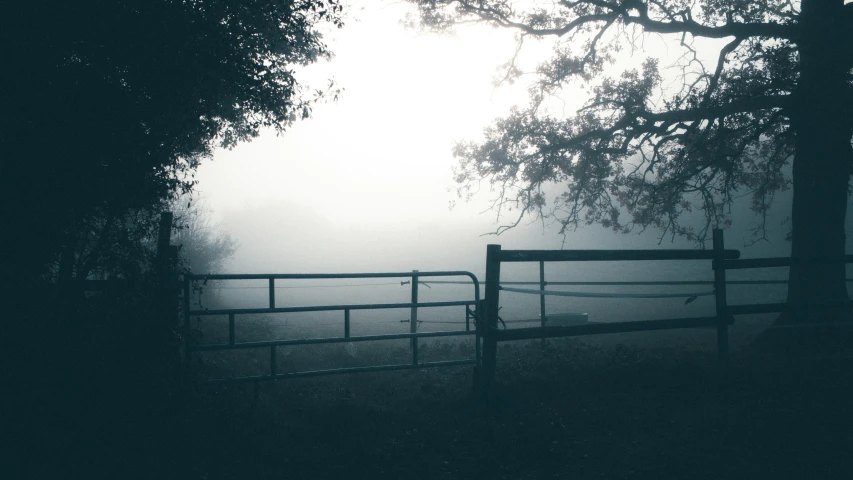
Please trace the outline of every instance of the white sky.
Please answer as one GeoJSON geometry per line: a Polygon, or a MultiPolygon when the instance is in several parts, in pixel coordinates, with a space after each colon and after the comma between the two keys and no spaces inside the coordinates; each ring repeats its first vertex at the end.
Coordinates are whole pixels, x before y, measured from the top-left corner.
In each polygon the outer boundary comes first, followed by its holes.
{"type": "MultiPolygon", "coordinates": [[[[563,240],[552,231],[544,232],[541,224],[522,227],[502,237],[479,237],[496,227],[494,213],[481,214],[490,198],[486,191],[469,204],[461,202],[451,212],[447,203],[456,197],[451,191],[452,145],[456,140],[477,139],[492,120],[505,114],[511,105],[528,103],[523,86],[494,88],[495,67],[507,61],[515,47],[513,32],[480,26],[462,29],[455,35],[428,35],[409,30],[400,24],[409,5],[381,0],[353,0],[344,29],[333,31],[326,39],[336,59],[299,72],[301,78],[313,80],[319,88],[332,76],[345,91],[339,102],[318,106],[309,120],[299,122],[281,137],[271,131],[230,151],[221,150],[198,170],[199,190],[225,228],[241,245],[229,271],[367,271],[425,269],[469,269],[480,275],[487,243],[503,243],[505,248],[560,248],[563,240]]],[[[646,248],[656,245],[655,234],[620,236],[595,226],[573,235],[565,248],[646,248]]]]}
{"type": "Polygon", "coordinates": [[[380,1],[359,1],[345,27],[326,38],[336,57],[331,63],[314,66],[300,76],[318,80],[315,84],[322,88],[325,79],[332,77],[346,90],[339,102],[317,106],[313,118],[296,124],[281,138],[270,132],[231,151],[220,151],[200,169],[200,189],[218,212],[285,201],[311,208],[317,214],[339,226],[377,222],[386,223],[389,217],[438,218],[447,215],[452,161],[450,150],[454,140],[476,138],[488,122],[503,113],[512,102],[524,103],[525,92],[492,89],[494,67],[506,59],[514,46],[511,32],[482,30],[455,37],[419,34],[398,24],[408,7],[400,4],[382,7],[380,1]]]}

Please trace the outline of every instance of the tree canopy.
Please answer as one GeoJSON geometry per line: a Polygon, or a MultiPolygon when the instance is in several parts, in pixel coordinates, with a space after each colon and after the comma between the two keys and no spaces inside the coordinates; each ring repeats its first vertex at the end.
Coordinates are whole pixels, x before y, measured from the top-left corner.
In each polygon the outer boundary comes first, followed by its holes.
{"type": "MultiPolygon", "coordinates": [[[[653,227],[703,243],[711,226],[727,226],[727,210],[736,195],[751,193],[753,210],[764,217],[776,192],[793,186],[792,255],[799,258],[844,255],[844,221],[853,154],[853,6],[841,0],[563,0],[556,2],[519,2],[496,0],[412,0],[419,7],[421,26],[440,30],[463,22],[480,22],[516,30],[520,42],[530,38],[555,38],[553,55],[532,72],[521,72],[514,59],[508,64],[507,79],[533,72],[535,79],[529,107],[515,109],[486,129],[484,141],[459,143],[454,151],[460,162],[455,178],[463,195],[485,179],[498,188],[498,206],[518,207],[518,222],[526,213],[556,219],[564,230],[595,222],[622,232],[653,227]],[[624,60],[623,50],[642,51],[641,43],[651,35],[668,37],[670,49],[680,49],[674,69],[664,73],[659,59],[650,55],[641,68],[625,69],[619,76],[606,74],[624,60]],[[580,84],[588,94],[582,106],[568,118],[548,106],[552,96],[566,92],[569,84],[580,84]],[[698,226],[683,221],[695,208],[704,211],[705,222],[698,226]],[[553,200],[545,196],[544,187],[550,183],[564,185],[563,193],[553,200]]],[[[789,298],[846,298],[842,267],[792,268],[789,298]]]]}
{"type": "Polygon", "coordinates": [[[5,2],[0,9],[0,41],[5,66],[0,77],[0,100],[3,112],[0,129],[0,162],[4,228],[7,254],[32,260],[16,262],[20,273],[34,275],[57,255],[66,237],[88,216],[109,210],[115,213],[151,206],[171,195],[192,189],[195,168],[217,145],[228,147],[256,136],[262,128],[286,129],[294,120],[308,116],[315,101],[337,93],[332,85],[311,91],[297,81],[295,69],[332,55],[322,41],[322,25],[342,26],[342,6],[337,0],[253,1],[209,0],[120,0],[109,2],[5,2]]]}

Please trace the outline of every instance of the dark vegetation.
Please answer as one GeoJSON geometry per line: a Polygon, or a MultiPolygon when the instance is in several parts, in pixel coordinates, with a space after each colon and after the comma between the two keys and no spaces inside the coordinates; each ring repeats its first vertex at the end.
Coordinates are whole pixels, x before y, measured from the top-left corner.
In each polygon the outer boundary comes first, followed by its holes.
{"type": "MultiPolygon", "coordinates": [[[[156,464],[166,425],[188,407],[190,380],[177,325],[177,304],[162,301],[176,272],[165,275],[157,244],[160,215],[192,190],[196,168],[217,146],[230,147],[254,137],[265,127],[281,132],[298,119],[308,117],[315,103],[338,93],[332,84],[315,91],[298,82],[293,69],[330,56],[318,32],[319,24],[341,25],[341,6],[335,1],[121,0],[110,2],[4,2],[0,8],[0,112],[0,277],[4,278],[3,320],[0,324],[3,411],[2,424],[4,478],[67,478],[148,476],[145,465],[156,464]],[[92,281],[104,281],[96,291],[89,291],[92,281]]],[[[183,268],[214,269],[218,261],[233,253],[234,244],[193,219],[192,206],[174,216],[175,240],[182,242],[183,268]]]]}

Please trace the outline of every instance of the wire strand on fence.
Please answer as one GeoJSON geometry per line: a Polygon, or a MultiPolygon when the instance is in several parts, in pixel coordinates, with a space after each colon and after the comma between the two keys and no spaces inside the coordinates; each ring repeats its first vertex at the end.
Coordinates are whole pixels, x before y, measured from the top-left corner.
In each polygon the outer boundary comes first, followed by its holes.
{"type": "MultiPolygon", "coordinates": [[[[555,286],[634,286],[653,285],[668,286],[691,285],[713,285],[714,281],[696,280],[690,280],[688,281],[546,281],[545,284],[555,286]]],[[[727,285],[756,285],[787,284],[789,280],[771,280],[727,280],[727,285]]],[[[539,281],[502,281],[501,284],[506,285],[540,285],[539,281]]],[[[437,284],[465,284],[470,285],[472,282],[458,281],[431,281],[428,283],[437,284]]],[[[853,283],[853,278],[847,278],[846,283],[853,283]]],[[[485,286],[486,282],[481,282],[481,286],[485,286]]]]}
{"type": "Polygon", "coordinates": [[[693,298],[701,296],[710,296],[715,295],[713,291],[708,292],[688,293],[663,293],[659,294],[627,293],[606,293],[584,292],[570,292],[547,290],[541,290],[525,289],[506,287],[501,286],[500,289],[508,292],[529,294],[542,295],[548,295],[587,298],[686,298],[693,298]]]}
{"type": "MultiPolygon", "coordinates": [[[[400,282],[395,282],[391,283],[375,283],[357,284],[335,285],[312,285],[290,286],[276,286],[275,289],[290,289],[313,288],[341,288],[352,287],[375,286],[381,286],[398,285],[400,282]]],[[[216,287],[206,286],[205,289],[216,290],[247,289],[264,289],[268,290],[269,286],[254,286],[232,287],[216,287]]]]}
{"type": "Polygon", "coordinates": [[[774,324],[769,326],[757,325],[753,322],[738,321],[735,325],[763,328],[767,330],[776,329],[781,329],[821,327],[853,327],[853,322],[849,321],[825,322],[794,324],[784,324],[778,325],[774,324]]]}
{"type": "MultiPolygon", "coordinates": [[[[670,286],[693,285],[713,285],[713,281],[694,280],[696,281],[563,281],[546,281],[545,285],[558,286],[640,286],[649,285],[670,286]]],[[[365,287],[400,285],[407,285],[411,283],[407,282],[379,283],[336,285],[311,285],[289,286],[276,286],[275,289],[334,288],[365,287]]],[[[729,280],[726,285],[778,285],[790,283],[786,280],[729,280]]],[[[268,286],[219,287],[205,285],[205,289],[214,290],[235,290],[258,289],[268,289],[268,286]]],[[[431,288],[428,284],[445,284],[470,285],[472,282],[460,281],[431,281],[429,282],[418,282],[426,287],[431,288]]],[[[507,285],[540,285],[540,282],[510,281],[501,283],[507,285]]],[[[846,283],[853,283],[853,278],[847,278],[846,283]]],[[[481,285],[486,284],[482,281],[481,285]]]]}

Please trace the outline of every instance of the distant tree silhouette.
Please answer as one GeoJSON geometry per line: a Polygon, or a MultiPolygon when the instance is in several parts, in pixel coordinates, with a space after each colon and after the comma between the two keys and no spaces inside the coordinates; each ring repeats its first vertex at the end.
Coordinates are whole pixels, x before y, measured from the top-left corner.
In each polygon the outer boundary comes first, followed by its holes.
{"type": "Polygon", "coordinates": [[[75,244],[82,226],[155,206],[173,195],[192,189],[196,167],[218,145],[230,147],[257,135],[263,127],[284,131],[294,120],[309,116],[314,102],[337,93],[332,85],[312,92],[296,81],[295,68],[331,56],[318,31],[320,24],[342,26],[339,0],[255,1],[205,0],[118,0],[106,2],[85,1],[5,2],[0,7],[0,44],[3,66],[0,78],[0,193],[3,267],[17,277],[39,278],[60,256],[60,270],[68,270],[80,245],[75,244]]]}
{"type": "Polygon", "coordinates": [[[96,279],[102,280],[111,279],[137,280],[149,271],[156,253],[156,243],[160,213],[167,205],[159,201],[157,204],[137,209],[130,209],[120,214],[106,210],[97,210],[76,222],[77,229],[74,235],[65,234],[66,242],[64,251],[56,257],[49,270],[48,283],[56,283],[61,275],[77,280],[96,279]]]}
{"type": "Polygon", "coordinates": [[[171,242],[179,246],[179,257],[182,268],[196,274],[217,273],[222,273],[226,263],[235,253],[237,249],[237,243],[228,233],[221,231],[221,226],[213,222],[211,210],[203,200],[197,200],[190,203],[184,196],[174,201],[170,210],[175,214],[176,231],[171,242]]]}
{"type": "MultiPolygon", "coordinates": [[[[72,243],[75,247],[67,273],[76,280],[97,279],[101,280],[112,279],[137,280],[150,271],[157,253],[157,239],[161,212],[166,209],[174,214],[171,243],[179,247],[179,266],[181,270],[197,273],[221,273],[224,263],[236,253],[237,244],[228,234],[221,231],[220,226],[212,222],[210,210],[203,201],[191,201],[191,195],[185,195],[168,202],[162,202],[140,209],[131,209],[120,215],[107,211],[95,211],[78,223],[78,228],[72,243]]],[[[61,256],[57,256],[47,272],[48,283],[56,283],[61,272],[60,266],[61,256]]]]}
{"type": "MultiPolygon", "coordinates": [[[[817,265],[807,260],[817,256],[841,257],[845,252],[845,217],[853,156],[853,5],[841,0],[694,0],[568,0],[548,3],[481,0],[411,0],[419,7],[421,27],[440,30],[465,22],[481,22],[518,31],[518,39],[550,37],[557,39],[553,56],[538,67],[529,107],[516,109],[485,131],[485,141],[459,143],[454,151],[460,162],[456,173],[459,195],[466,196],[484,179],[498,190],[497,208],[514,208],[518,214],[510,225],[498,227],[498,234],[530,214],[559,221],[564,231],[594,222],[621,232],[653,227],[703,244],[711,227],[729,225],[728,208],[736,194],[752,193],[752,209],[764,219],[776,192],[794,186],[791,225],[792,256],[804,262],[790,269],[788,304],[847,300],[844,265],[817,265]],[[681,48],[677,82],[665,81],[656,59],[648,58],[640,70],[627,70],[615,79],[603,73],[620,58],[619,50],[636,48],[648,34],[669,36],[671,49],[681,48]],[[568,119],[549,108],[549,99],[573,82],[587,86],[588,98],[577,114],[568,119]],[[555,200],[546,199],[542,189],[549,183],[566,184],[565,192],[555,200]],[[702,209],[706,220],[702,226],[690,225],[683,214],[702,209]]],[[[511,80],[521,75],[514,57],[508,64],[506,79],[511,80]]]]}

